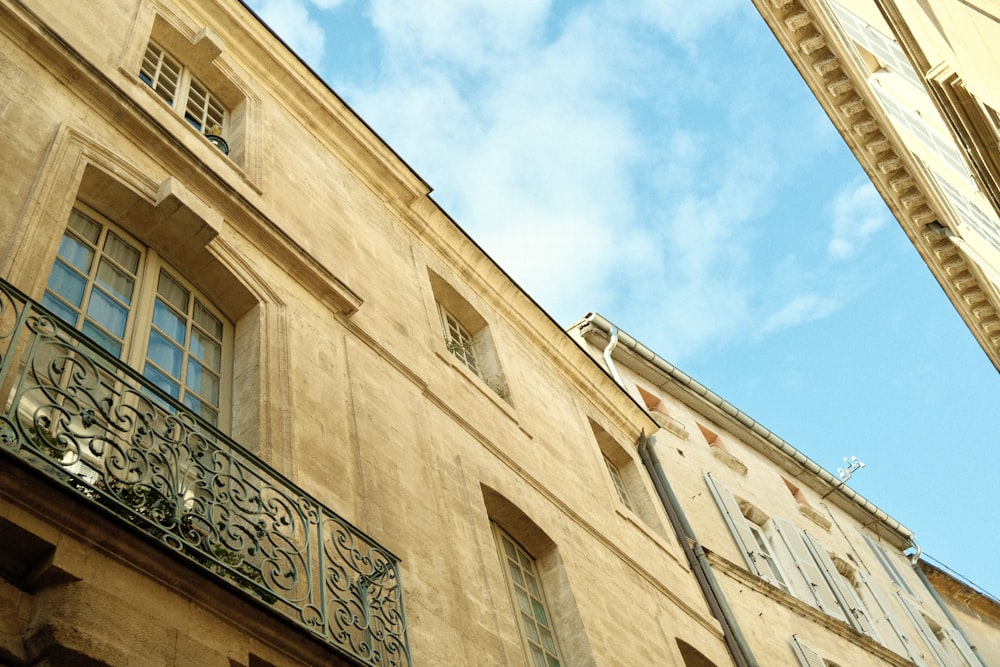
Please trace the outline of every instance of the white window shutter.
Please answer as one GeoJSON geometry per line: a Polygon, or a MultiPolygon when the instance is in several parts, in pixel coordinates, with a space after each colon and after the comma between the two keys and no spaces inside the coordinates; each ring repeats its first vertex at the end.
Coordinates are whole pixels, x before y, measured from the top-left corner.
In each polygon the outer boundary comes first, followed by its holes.
{"type": "Polygon", "coordinates": [[[877,542],[867,535],[863,535],[876,557],[891,579],[900,589],[913,596],[913,591],[912,591],[895,565],[889,553],[877,542]]]}
{"type": "Polygon", "coordinates": [[[944,631],[950,641],[964,660],[967,667],[982,667],[983,664],[972,648],[958,630],[945,626],[944,631]]]}
{"type": "Polygon", "coordinates": [[[872,622],[867,611],[852,587],[837,570],[824,546],[805,532],[803,536],[818,565],[838,600],[846,616],[846,620],[858,631],[874,639],[878,639],[872,622]]]}
{"type": "Polygon", "coordinates": [[[917,606],[897,591],[896,595],[906,614],[910,619],[918,633],[937,661],[943,667],[957,667],[938,640],[917,606]]]}
{"type": "Polygon", "coordinates": [[[918,667],[928,667],[923,657],[922,653],[913,641],[900,620],[893,611],[889,599],[873,581],[868,576],[865,572],[859,571],[858,575],[863,585],[866,586],[879,607],[882,617],[888,624],[898,638],[903,647],[906,654],[918,667]]]}
{"type": "Polygon", "coordinates": [[[782,539],[792,556],[796,566],[802,575],[810,590],[811,599],[805,600],[816,606],[827,614],[842,620],[847,620],[845,615],[834,593],[808,548],[804,540],[804,536],[791,522],[774,517],[773,521],[782,539]]]}
{"type": "Polygon", "coordinates": [[[791,644],[794,652],[802,667],[826,667],[826,661],[820,655],[804,644],[799,640],[797,636],[793,635],[791,644]]]}
{"type": "Polygon", "coordinates": [[[705,473],[705,478],[709,488],[719,507],[742,553],[751,572],[757,576],[774,583],[765,571],[763,564],[759,566],[754,555],[757,549],[756,542],[734,496],[728,488],[714,479],[709,473],[705,473]]]}

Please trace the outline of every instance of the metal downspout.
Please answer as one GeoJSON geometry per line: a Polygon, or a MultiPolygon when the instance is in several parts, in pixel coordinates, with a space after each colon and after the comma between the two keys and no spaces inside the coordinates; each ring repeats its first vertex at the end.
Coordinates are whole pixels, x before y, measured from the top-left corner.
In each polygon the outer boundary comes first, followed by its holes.
{"type": "Polygon", "coordinates": [[[737,667],[759,667],[721,590],[704,550],[698,541],[666,477],[659,459],[651,443],[656,441],[652,435],[648,439],[642,431],[638,445],[639,453],[680,543],[713,616],[719,621],[722,628],[724,641],[737,667]]]}
{"type": "Polygon", "coordinates": [[[982,665],[986,664],[981,656],[977,647],[969,638],[966,634],[964,630],[945,603],[936,589],[930,581],[919,565],[919,560],[922,553],[922,549],[912,537],[910,541],[916,552],[910,558],[912,566],[918,577],[922,582],[930,593],[951,624],[968,646],[982,665]]]}
{"type": "MultiPolygon", "coordinates": [[[[759,667],[726,601],[703,548],[695,537],[692,529],[667,479],[655,450],[643,430],[638,445],[639,453],[680,543],[713,616],[719,621],[722,628],[724,641],[737,667],[759,667]]],[[[625,386],[611,355],[619,341],[619,332],[617,327],[609,323],[609,344],[604,348],[603,357],[609,372],[616,383],[625,391],[625,386]]]]}
{"type": "Polygon", "coordinates": [[[605,348],[603,352],[603,357],[608,369],[616,383],[624,390],[625,388],[624,383],[612,358],[612,353],[618,343],[619,337],[619,332],[617,326],[611,325],[609,339],[609,343],[605,348]]]}

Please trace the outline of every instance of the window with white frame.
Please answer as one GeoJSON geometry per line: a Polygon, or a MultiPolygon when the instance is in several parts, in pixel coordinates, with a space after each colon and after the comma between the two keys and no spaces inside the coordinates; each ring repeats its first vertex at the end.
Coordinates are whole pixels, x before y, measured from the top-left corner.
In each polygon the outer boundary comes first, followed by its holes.
{"type": "Polygon", "coordinates": [[[84,333],[109,353],[141,371],[148,380],[212,424],[224,426],[227,419],[223,409],[229,398],[225,380],[229,366],[233,326],[210,302],[157,254],[93,211],[73,208],[41,302],[62,320],[84,333]]]}
{"type": "Polygon", "coordinates": [[[446,345],[449,351],[470,370],[477,375],[481,374],[474,338],[455,316],[441,306],[440,310],[443,328],[445,333],[446,345]]]}
{"type": "Polygon", "coordinates": [[[555,632],[551,620],[551,616],[540,581],[535,559],[500,526],[493,524],[494,532],[503,565],[504,574],[513,607],[519,619],[518,623],[526,655],[532,667],[558,667],[562,664],[555,632]]]}
{"type": "Polygon", "coordinates": [[[224,140],[228,130],[228,120],[229,112],[220,99],[195,77],[191,70],[183,65],[173,56],[155,42],[150,41],[147,46],[139,72],[139,78],[145,83],[190,124],[224,152],[228,154],[229,149],[224,140]]]}

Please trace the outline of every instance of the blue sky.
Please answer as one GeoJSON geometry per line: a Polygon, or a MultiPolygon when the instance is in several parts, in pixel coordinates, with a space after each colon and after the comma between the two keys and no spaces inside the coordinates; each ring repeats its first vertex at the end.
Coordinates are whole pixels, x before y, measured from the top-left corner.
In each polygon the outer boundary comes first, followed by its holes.
{"type": "Polygon", "coordinates": [[[930,274],[749,0],[388,0],[251,0],[251,5],[434,189],[433,197],[558,321],[566,326],[591,310],[601,313],[833,472],[852,454],[867,464],[849,484],[915,532],[925,553],[1000,596],[1000,524],[986,506],[1000,461],[995,414],[1000,378],[930,274]]]}

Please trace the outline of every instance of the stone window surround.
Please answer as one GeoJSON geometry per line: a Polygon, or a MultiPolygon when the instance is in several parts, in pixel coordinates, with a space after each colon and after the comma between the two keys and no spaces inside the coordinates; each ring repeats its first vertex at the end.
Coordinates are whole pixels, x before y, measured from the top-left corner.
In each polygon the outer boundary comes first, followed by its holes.
{"type": "Polygon", "coordinates": [[[231,436],[250,451],[264,456],[279,470],[290,465],[288,425],[282,416],[288,413],[286,358],[279,342],[285,339],[285,307],[280,298],[220,234],[223,228],[222,213],[208,206],[176,178],[168,177],[158,182],[142,171],[138,165],[66,124],[59,131],[41,168],[32,197],[34,205],[27,209],[12,244],[13,249],[0,272],[16,280],[20,288],[36,299],[41,297],[49,274],[36,268],[53,264],[71,209],[79,201],[109,217],[142,242],[156,249],[183,274],[198,274],[201,280],[196,282],[235,326],[233,382],[233,405],[241,408],[232,414],[231,436]],[[145,222],[141,229],[131,226],[124,211],[143,214],[145,222]]]}
{"type": "Polygon", "coordinates": [[[135,86],[137,100],[147,99],[146,108],[158,110],[157,114],[168,128],[176,128],[176,134],[182,136],[197,135],[200,142],[209,143],[198,130],[185,121],[183,115],[169,105],[138,76],[149,42],[153,41],[195,74],[199,80],[225,104],[229,113],[226,139],[229,145],[229,155],[225,156],[213,146],[207,145],[208,154],[218,154],[222,161],[238,171],[244,181],[259,192],[262,184],[262,119],[261,98],[250,84],[226,56],[224,44],[212,30],[176,13],[172,9],[152,2],[142,4],[119,65],[119,72],[135,86]]]}

